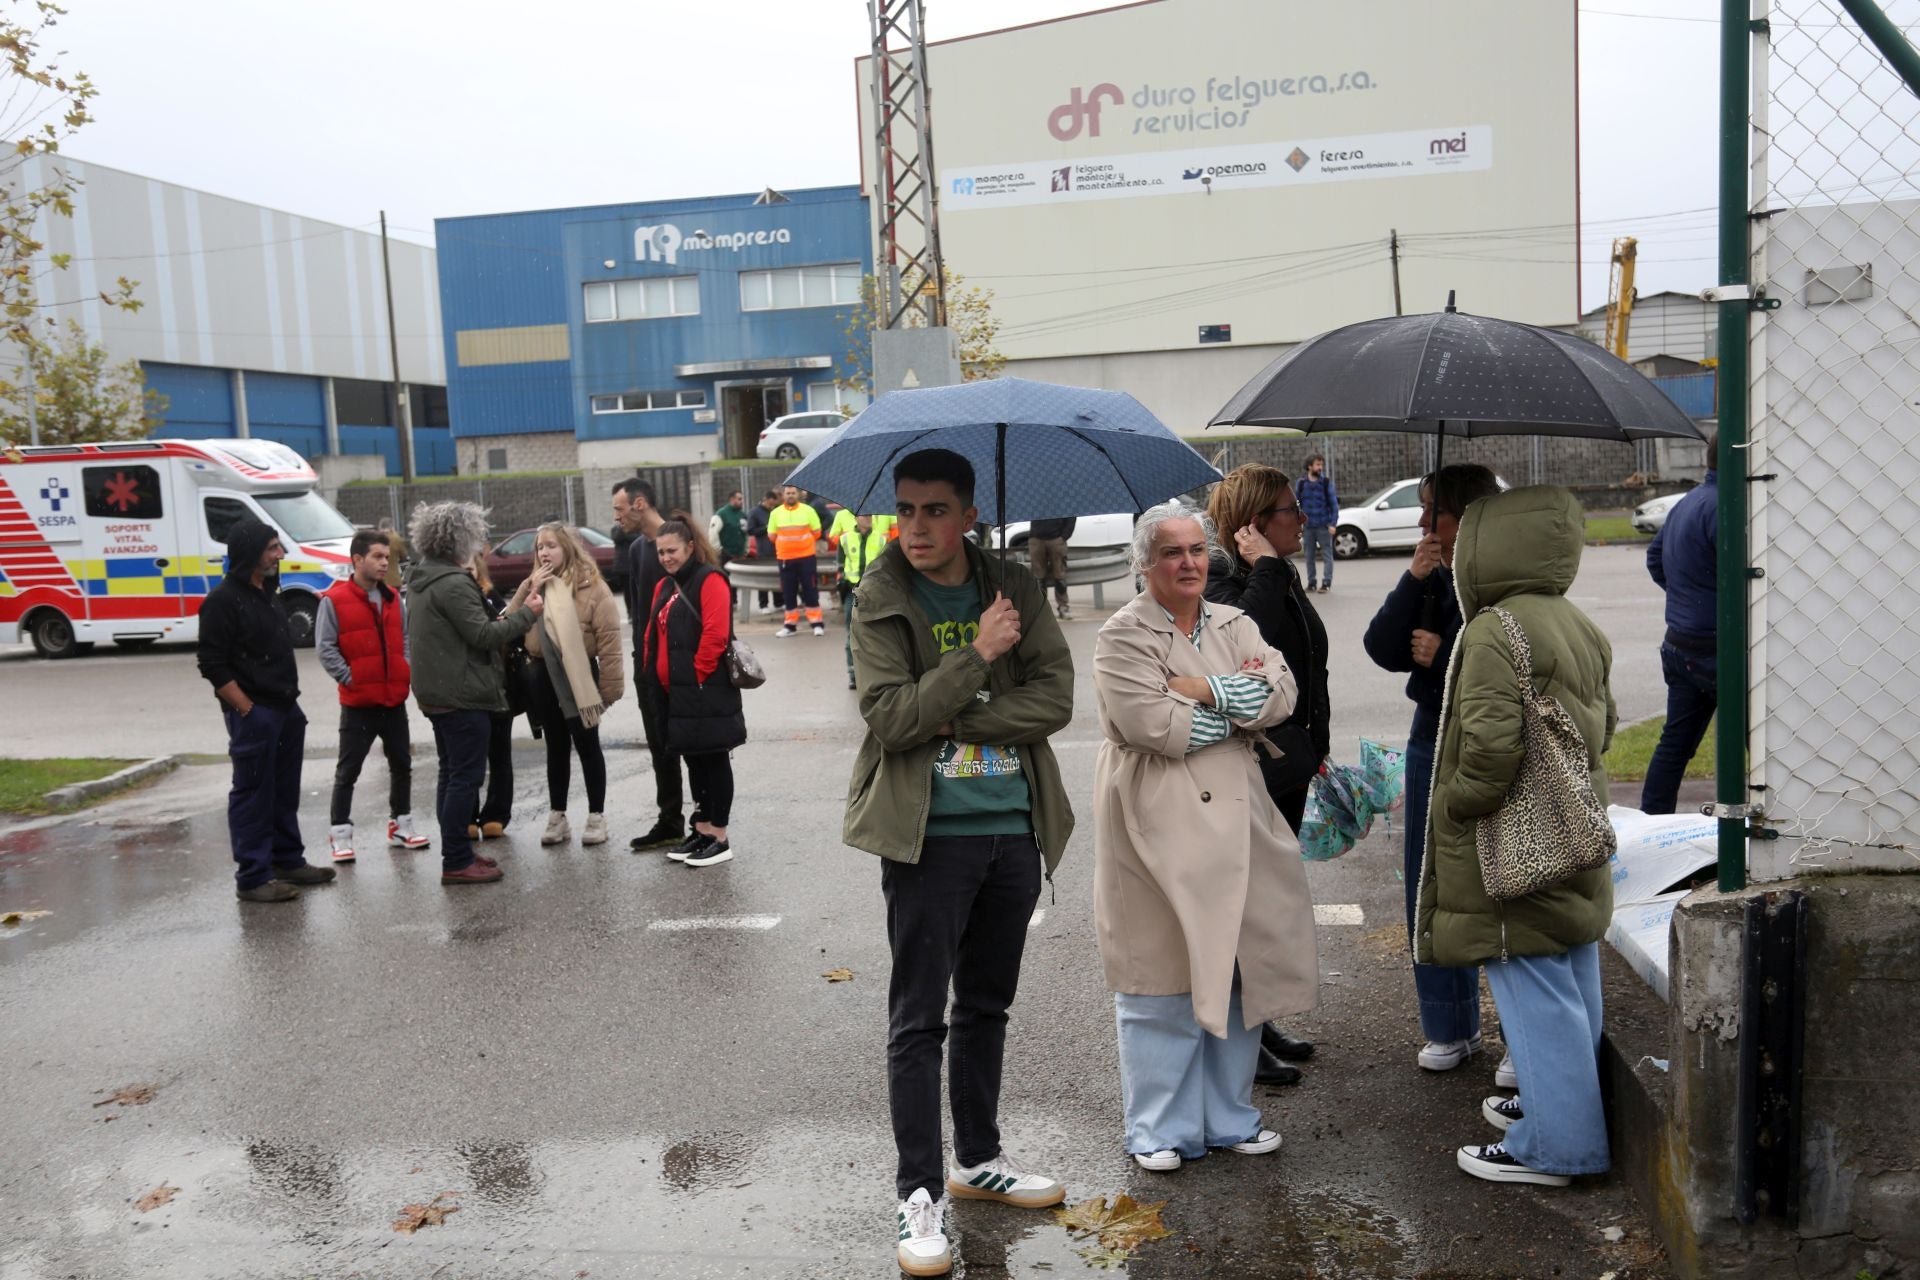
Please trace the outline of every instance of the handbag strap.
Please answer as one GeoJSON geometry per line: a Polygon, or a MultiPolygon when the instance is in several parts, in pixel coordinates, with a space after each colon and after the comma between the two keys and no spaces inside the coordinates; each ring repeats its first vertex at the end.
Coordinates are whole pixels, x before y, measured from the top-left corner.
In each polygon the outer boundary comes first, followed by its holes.
{"type": "Polygon", "coordinates": [[[1499,620],[1511,647],[1513,664],[1526,693],[1531,693],[1533,677],[1530,648],[1526,635],[1510,612],[1497,606],[1490,606],[1481,613],[1493,613],[1499,620]]]}

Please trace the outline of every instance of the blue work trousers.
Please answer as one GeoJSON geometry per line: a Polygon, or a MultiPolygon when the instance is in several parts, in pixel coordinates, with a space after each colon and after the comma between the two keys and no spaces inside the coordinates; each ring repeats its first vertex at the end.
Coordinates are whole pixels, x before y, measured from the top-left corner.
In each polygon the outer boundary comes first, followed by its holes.
{"type": "Polygon", "coordinates": [[[486,772],[492,726],[491,713],[483,710],[453,710],[428,714],[434,734],[439,770],[436,796],[444,872],[460,871],[473,864],[475,853],[468,829],[479,806],[481,786],[486,772]]]}
{"type": "Polygon", "coordinates": [[[297,704],[278,709],[256,702],[245,716],[227,707],[224,711],[233,773],[228,805],[228,821],[238,889],[255,888],[273,879],[275,871],[306,865],[298,821],[306,719],[297,704]]]}
{"type": "Polygon", "coordinates": [[[1683,651],[1665,642],[1661,648],[1662,671],[1668,690],[1668,714],[1661,736],[1648,765],[1641,797],[1641,810],[1651,814],[1672,814],[1676,808],[1678,792],[1686,767],[1698,749],[1717,709],[1717,656],[1683,651]]]}

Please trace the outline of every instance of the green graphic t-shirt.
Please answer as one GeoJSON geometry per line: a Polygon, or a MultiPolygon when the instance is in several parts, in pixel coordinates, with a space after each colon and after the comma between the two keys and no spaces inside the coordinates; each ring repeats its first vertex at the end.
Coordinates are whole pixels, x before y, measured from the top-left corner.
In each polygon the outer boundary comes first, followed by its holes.
{"type": "MultiPolygon", "coordinates": [[[[1017,747],[959,742],[950,738],[943,741],[936,756],[927,835],[982,835],[1027,833],[1032,830],[1030,790],[1017,747]]],[[[979,588],[972,580],[953,588],[941,585],[916,572],[911,575],[914,598],[928,618],[935,643],[943,655],[972,643],[979,631],[979,588]]],[[[984,688],[977,696],[985,701],[989,696],[984,688]]]]}

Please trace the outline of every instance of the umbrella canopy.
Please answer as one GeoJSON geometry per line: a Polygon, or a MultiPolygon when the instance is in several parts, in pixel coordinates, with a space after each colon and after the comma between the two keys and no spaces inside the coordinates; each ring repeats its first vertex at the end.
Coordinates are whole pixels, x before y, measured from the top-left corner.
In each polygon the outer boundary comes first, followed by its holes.
{"type": "Polygon", "coordinates": [[[1209,424],[1281,427],[1309,431],[1402,431],[1446,436],[1539,435],[1630,441],[1655,437],[1704,439],[1699,427],[1643,375],[1596,344],[1569,333],[1454,311],[1451,304],[1445,312],[1364,321],[1323,333],[1281,355],[1230,399],[1209,424]]]}
{"type": "Polygon", "coordinates": [[[1171,497],[1220,479],[1219,473],[1130,394],[1006,378],[888,393],[829,436],[787,481],[857,511],[891,509],[894,464],[919,449],[944,448],[965,456],[975,469],[978,516],[985,523],[1139,511],[1171,497]]]}

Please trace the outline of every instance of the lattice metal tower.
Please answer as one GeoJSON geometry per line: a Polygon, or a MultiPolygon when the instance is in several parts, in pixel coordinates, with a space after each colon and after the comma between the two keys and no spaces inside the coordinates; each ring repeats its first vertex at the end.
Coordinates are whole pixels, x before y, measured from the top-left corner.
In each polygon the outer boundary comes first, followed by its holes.
{"type": "Polygon", "coordinates": [[[941,268],[937,185],[929,110],[923,3],[919,0],[868,0],[872,50],[872,83],[875,135],[873,205],[876,213],[878,240],[875,264],[878,283],[877,329],[940,327],[947,323],[944,273],[941,268]]]}

